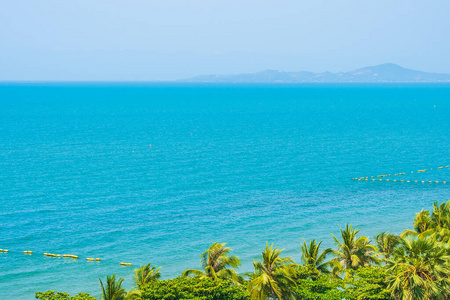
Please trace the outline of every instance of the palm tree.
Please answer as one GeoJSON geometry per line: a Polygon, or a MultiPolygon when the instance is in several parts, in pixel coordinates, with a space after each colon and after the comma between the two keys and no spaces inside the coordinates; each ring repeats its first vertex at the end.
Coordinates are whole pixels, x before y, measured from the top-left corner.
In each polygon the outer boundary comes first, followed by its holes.
{"type": "Polygon", "coordinates": [[[202,266],[204,271],[192,269],[185,270],[182,274],[183,277],[187,277],[192,275],[195,277],[207,278],[211,278],[214,280],[218,278],[223,279],[230,280],[237,284],[240,280],[240,276],[235,272],[237,271],[228,267],[236,268],[240,266],[240,261],[238,257],[234,255],[229,256],[229,254],[232,250],[231,248],[225,247],[226,243],[219,243],[215,242],[210,246],[208,250],[203,253],[200,258],[202,266]]]}
{"type": "Polygon", "coordinates": [[[416,236],[420,238],[429,237],[438,241],[450,242],[450,201],[444,202],[439,205],[437,201],[433,205],[433,210],[431,214],[428,210],[423,210],[415,215],[414,222],[414,230],[406,230],[402,233],[402,237],[412,236],[416,236]]]}
{"type": "Polygon", "coordinates": [[[375,237],[379,253],[384,256],[384,260],[387,261],[390,257],[395,249],[395,248],[399,243],[401,239],[398,235],[384,232],[379,234],[375,237]]]}
{"type": "Polygon", "coordinates": [[[289,257],[282,258],[280,255],[283,250],[279,250],[278,248],[273,248],[273,244],[269,247],[267,242],[266,244],[266,249],[262,253],[262,262],[258,261],[253,262],[255,270],[251,281],[248,285],[248,290],[252,300],[264,300],[271,296],[273,300],[277,299],[279,300],[293,297],[288,285],[296,285],[292,278],[293,274],[293,268],[294,261],[289,257]]]}
{"type": "Polygon", "coordinates": [[[126,294],[127,294],[124,288],[122,288],[123,278],[119,278],[116,282],[116,274],[111,275],[113,276],[107,276],[106,281],[106,289],[101,279],[99,279],[102,290],[102,299],[105,300],[123,300],[126,298],[126,294]]]}
{"type": "MultiPolygon", "coordinates": [[[[374,263],[377,264],[379,263],[375,253],[377,249],[376,246],[370,244],[370,240],[364,236],[356,237],[360,230],[353,229],[351,225],[346,224],[345,230],[341,230],[342,243],[332,234],[338,248],[338,250],[331,250],[335,257],[333,260],[339,262],[339,265],[332,269],[332,273],[338,274],[344,271],[354,270],[361,266],[367,266],[374,263]]],[[[345,280],[350,276],[351,272],[345,272],[345,280]]]]}
{"type": "Polygon", "coordinates": [[[437,201],[433,205],[433,211],[431,215],[431,226],[433,229],[433,234],[435,239],[439,241],[445,242],[449,242],[450,238],[450,201],[446,202],[442,202],[439,206],[437,201]]]}
{"type": "Polygon", "coordinates": [[[440,298],[445,299],[448,295],[448,289],[450,285],[450,269],[449,260],[450,262],[449,248],[444,244],[430,239],[413,237],[409,237],[401,240],[399,245],[388,262],[388,271],[392,274],[388,279],[388,288],[396,299],[410,300],[417,299],[433,299],[440,298]]]}
{"type": "Polygon", "coordinates": [[[156,280],[160,278],[161,275],[159,271],[161,267],[157,268],[155,267],[157,266],[151,266],[151,263],[147,263],[149,264],[144,265],[137,269],[135,269],[134,280],[134,281],[139,290],[140,289],[149,283],[156,280]]]}
{"type": "Polygon", "coordinates": [[[331,261],[325,262],[327,255],[333,251],[329,248],[324,250],[320,253],[319,249],[322,242],[317,243],[316,240],[311,240],[308,246],[306,242],[303,238],[303,245],[301,246],[302,254],[302,261],[304,266],[311,270],[322,273],[329,273],[329,268],[333,265],[331,261]]]}

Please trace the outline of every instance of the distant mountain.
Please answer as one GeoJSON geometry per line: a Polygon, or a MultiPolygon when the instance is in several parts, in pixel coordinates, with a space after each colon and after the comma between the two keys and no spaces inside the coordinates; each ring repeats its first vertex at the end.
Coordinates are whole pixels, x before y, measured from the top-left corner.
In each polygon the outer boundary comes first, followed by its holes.
{"type": "Polygon", "coordinates": [[[347,72],[332,73],[330,72],[317,73],[304,71],[296,72],[287,72],[275,70],[268,70],[251,74],[223,75],[204,75],[178,81],[187,82],[208,82],[241,83],[274,83],[278,82],[283,83],[320,82],[450,82],[450,74],[431,73],[413,70],[404,68],[395,64],[387,63],[379,65],[366,67],[347,72]]]}

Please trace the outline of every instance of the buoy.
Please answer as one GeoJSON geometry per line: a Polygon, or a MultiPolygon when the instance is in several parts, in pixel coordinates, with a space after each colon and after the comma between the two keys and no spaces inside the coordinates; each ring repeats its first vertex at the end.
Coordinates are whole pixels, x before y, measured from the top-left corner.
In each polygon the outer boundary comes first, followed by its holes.
{"type": "Polygon", "coordinates": [[[439,181],[435,181],[435,183],[439,183],[439,181]]]}
{"type": "Polygon", "coordinates": [[[61,257],[61,254],[58,254],[57,257],[61,257]]]}
{"type": "Polygon", "coordinates": [[[444,167],[449,168],[450,166],[446,166],[444,167]]]}
{"type": "Polygon", "coordinates": [[[446,184],[446,181],[443,181],[444,184],[446,184]]]}
{"type": "Polygon", "coordinates": [[[120,265],[125,266],[130,266],[133,264],[129,263],[125,263],[121,262],[120,265]]]}
{"type": "Polygon", "coordinates": [[[65,257],[78,259],[78,256],[74,255],[69,255],[66,254],[62,256],[65,257]]]}
{"type": "Polygon", "coordinates": [[[425,183],[425,181],[420,181],[423,183],[425,183]]]}
{"type": "Polygon", "coordinates": [[[386,179],[386,181],[391,181],[388,179],[386,179]]]}
{"type": "Polygon", "coordinates": [[[3,249],[0,249],[0,252],[3,252],[3,249]]]}
{"type": "Polygon", "coordinates": [[[7,253],[8,251],[9,253],[9,250],[3,249],[3,252],[7,253]]]}
{"type": "Polygon", "coordinates": [[[395,182],[398,180],[393,180],[395,182]]]}
{"type": "Polygon", "coordinates": [[[382,181],[382,179],[379,179],[379,181],[382,181]]]}
{"type": "Polygon", "coordinates": [[[428,183],[432,183],[432,181],[428,181],[428,183]]]}
{"type": "Polygon", "coordinates": [[[400,182],[404,182],[404,180],[400,180],[400,182]]]}
{"type": "Polygon", "coordinates": [[[443,169],[443,167],[438,167],[438,169],[443,169]]]}
{"type": "Polygon", "coordinates": [[[23,251],[24,254],[32,254],[32,251],[23,251]]]}
{"type": "Polygon", "coordinates": [[[413,182],[418,183],[417,179],[416,181],[413,182]]]}
{"type": "Polygon", "coordinates": [[[93,258],[86,258],[87,261],[95,261],[95,259],[93,258]]]}
{"type": "Polygon", "coordinates": [[[375,179],[372,179],[372,181],[375,181],[375,179]]]}
{"type": "Polygon", "coordinates": [[[409,179],[407,182],[408,183],[410,183],[409,179]]]}
{"type": "Polygon", "coordinates": [[[96,261],[100,261],[100,258],[96,258],[96,261]]]}

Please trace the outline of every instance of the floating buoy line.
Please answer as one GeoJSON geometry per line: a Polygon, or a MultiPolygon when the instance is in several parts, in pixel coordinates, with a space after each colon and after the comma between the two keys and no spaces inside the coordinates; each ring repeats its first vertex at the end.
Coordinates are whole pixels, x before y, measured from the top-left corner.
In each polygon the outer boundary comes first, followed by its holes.
{"type": "MultiPolygon", "coordinates": [[[[447,184],[447,181],[440,181],[418,180],[404,180],[390,179],[385,177],[390,177],[393,175],[391,174],[383,174],[385,175],[381,175],[366,177],[352,178],[352,180],[361,181],[386,181],[399,182],[404,183],[402,182],[411,183],[436,183],[447,184]]],[[[431,169],[425,169],[417,170],[416,172],[412,171],[407,174],[421,173],[431,171],[433,170],[433,168],[429,168],[431,169]]],[[[439,170],[447,168],[450,168],[449,164],[446,166],[442,166],[435,168],[435,169],[439,170]]],[[[397,173],[392,176],[398,176],[405,175],[408,173],[404,172],[402,173],[397,173]]]]}
{"type": "MultiPolygon", "coordinates": [[[[43,253],[43,255],[47,257],[62,258],[69,258],[77,260],[79,259],[79,256],[70,254],[59,254],[47,253],[43,253]]],[[[86,258],[86,261],[93,262],[99,262],[102,260],[99,258],[86,258]]],[[[36,254],[35,252],[31,251],[20,251],[22,252],[17,252],[18,253],[22,253],[26,255],[29,255],[36,254]]],[[[120,262],[120,265],[123,266],[132,266],[132,263],[128,263],[120,262]]],[[[11,253],[9,250],[5,249],[0,249],[0,253],[11,253]]],[[[13,253],[17,253],[15,251],[11,252],[13,253]]]]}

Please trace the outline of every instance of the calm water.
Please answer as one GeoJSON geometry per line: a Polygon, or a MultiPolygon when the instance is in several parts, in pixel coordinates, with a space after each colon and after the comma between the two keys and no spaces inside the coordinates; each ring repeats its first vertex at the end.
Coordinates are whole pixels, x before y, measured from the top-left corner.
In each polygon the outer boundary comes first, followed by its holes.
{"type": "Polygon", "coordinates": [[[0,246],[11,253],[0,253],[0,299],[33,299],[34,292],[52,289],[75,293],[81,291],[99,295],[98,278],[115,273],[126,278],[126,288],[132,287],[133,267],[121,267],[118,262],[129,262],[138,265],[150,262],[162,267],[163,277],[176,277],[183,269],[199,267],[199,255],[214,241],[227,242],[242,260],[241,272],[251,271],[253,259],[258,258],[267,241],[285,249],[287,254],[299,261],[301,238],[324,240],[325,245],[332,246],[331,232],[336,233],[345,222],[357,225],[364,234],[372,236],[381,231],[400,232],[411,225],[414,213],[430,206],[435,201],[450,200],[450,185],[351,181],[351,177],[406,172],[405,180],[450,180],[450,168],[436,169],[450,164],[450,85],[311,85],[289,86],[242,86],[105,84],[87,85],[80,84],[4,85],[0,87],[0,246]],[[43,257],[44,252],[80,255],[80,261],[43,257]],[[101,257],[101,263],[85,262],[85,257],[101,257]],[[409,172],[432,167],[433,171],[418,174],[409,172]],[[18,252],[25,250],[36,251],[31,257],[18,252]]]}

